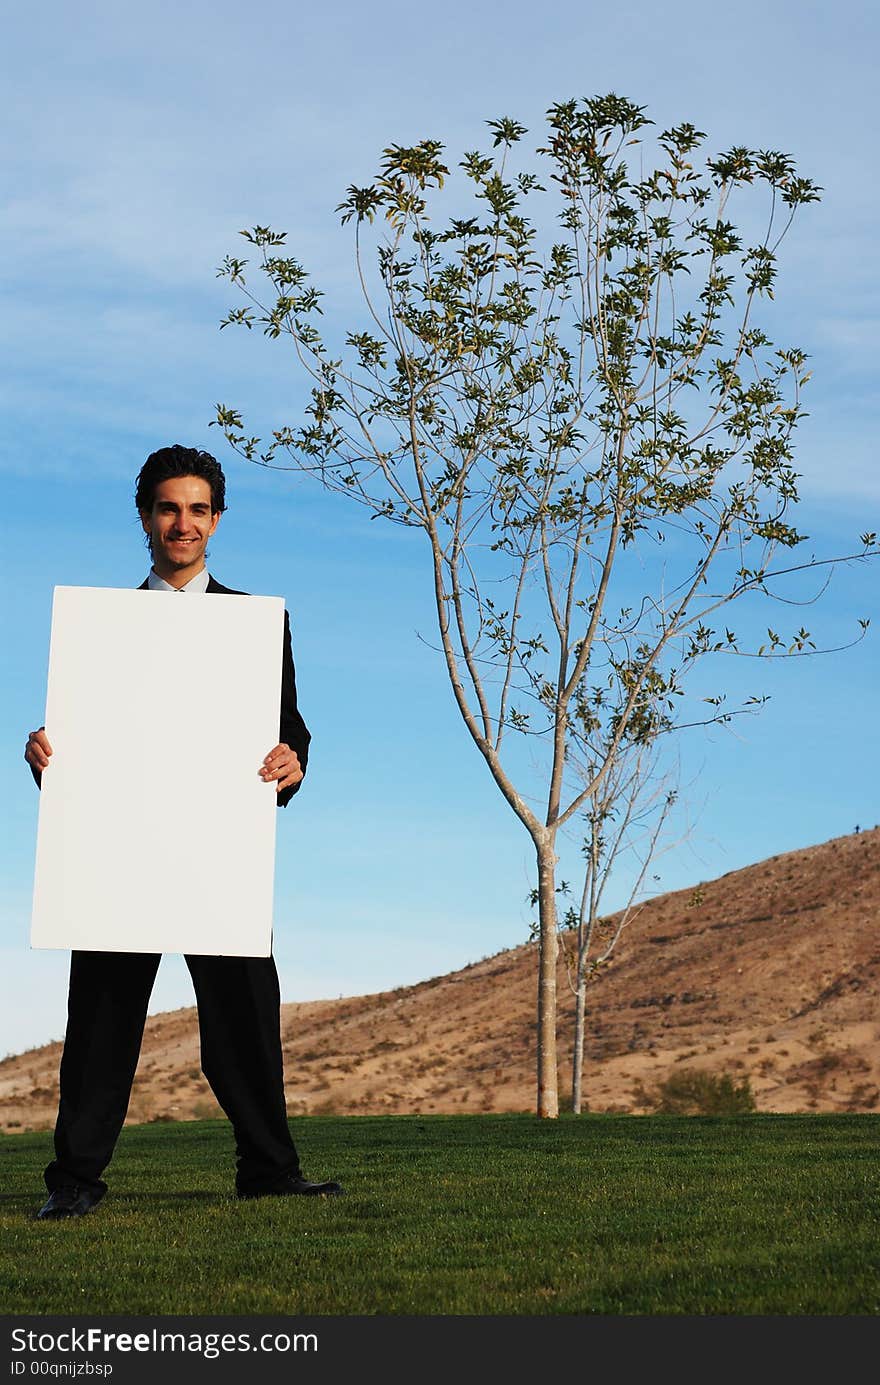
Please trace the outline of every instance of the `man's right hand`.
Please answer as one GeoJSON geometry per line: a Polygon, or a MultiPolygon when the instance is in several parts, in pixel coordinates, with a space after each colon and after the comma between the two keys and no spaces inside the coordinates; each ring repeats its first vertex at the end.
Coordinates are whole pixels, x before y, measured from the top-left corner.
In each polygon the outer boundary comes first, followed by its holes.
{"type": "Polygon", "coordinates": [[[45,727],[41,727],[30,733],[25,747],[24,758],[36,776],[40,776],[47,766],[53,751],[45,732],[45,727]]]}

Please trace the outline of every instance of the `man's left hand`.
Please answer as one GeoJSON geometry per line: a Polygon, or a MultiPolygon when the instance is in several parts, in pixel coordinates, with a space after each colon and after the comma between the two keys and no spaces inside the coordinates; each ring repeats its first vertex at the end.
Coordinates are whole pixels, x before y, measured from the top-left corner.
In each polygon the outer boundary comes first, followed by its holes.
{"type": "Polygon", "coordinates": [[[303,779],[304,775],[297,753],[286,744],[282,743],[271,750],[264,760],[259,773],[264,782],[276,781],[276,792],[295,786],[303,779]]]}

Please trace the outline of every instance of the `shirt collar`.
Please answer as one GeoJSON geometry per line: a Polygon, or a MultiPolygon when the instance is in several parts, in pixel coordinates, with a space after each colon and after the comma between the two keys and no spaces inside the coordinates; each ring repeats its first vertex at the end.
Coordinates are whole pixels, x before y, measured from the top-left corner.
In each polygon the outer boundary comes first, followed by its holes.
{"type": "Polygon", "coordinates": [[[151,568],[147,578],[147,586],[150,591],[157,591],[194,593],[205,593],[210,579],[208,569],[204,568],[182,587],[176,588],[172,586],[163,579],[151,568]]]}

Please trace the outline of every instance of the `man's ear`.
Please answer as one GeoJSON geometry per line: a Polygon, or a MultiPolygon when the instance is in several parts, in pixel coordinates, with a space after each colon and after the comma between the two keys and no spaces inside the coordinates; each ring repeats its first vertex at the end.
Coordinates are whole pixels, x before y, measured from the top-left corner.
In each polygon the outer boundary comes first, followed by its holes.
{"type": "Polygon", "coordinates": [[[144,509],[140,509],[138,511],[143,530],[148,536],[152,533],[151,516],[150,511],[144,509]]]}
{"type": "Polygon", "coordinates": [[[211,522],[211,526],[209,532],[209,537],[213,535],[217,527],[221,517],[222,511],[217,511],[212,513],[211,522]]]}

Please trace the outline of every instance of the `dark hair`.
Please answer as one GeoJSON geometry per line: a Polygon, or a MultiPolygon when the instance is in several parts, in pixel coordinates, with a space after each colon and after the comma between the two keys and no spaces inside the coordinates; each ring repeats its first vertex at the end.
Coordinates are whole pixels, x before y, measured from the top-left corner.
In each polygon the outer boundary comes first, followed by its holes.
{"type": "Polygon", "coordinates": [[[213,514],[226,510],[225,495],[225,478],[221,466],[212,455],[204,451],[175,444],[155,451],[148,457],[137,478],[135,500],[138,511],[151,511],[157,486],[169,479],[188,476],[200,477],[209,483],[211,492],[211,509],[213,514]]]}

